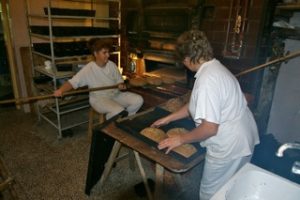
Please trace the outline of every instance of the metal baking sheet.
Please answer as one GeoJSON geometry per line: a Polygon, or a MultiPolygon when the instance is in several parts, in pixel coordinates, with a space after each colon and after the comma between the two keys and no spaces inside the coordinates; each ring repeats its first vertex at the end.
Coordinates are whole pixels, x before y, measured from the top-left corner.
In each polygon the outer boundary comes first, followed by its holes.
{"type": "MultiPolygon", "coordinates": [[[[147,112],[144,113],[146,114],[138,114],[136,117],[118,120],[116,122],[117,127],[118,127],[125,131],[144,142],[151,146],[155,148],[157,148],[158,143],[140,134],[141,130],[142,130],[147,127],[150,127],[151,124],[158,119],[168,115],[170,112],[159,107],[157,107],[147,112]]],[[[191,130],[195,128],[194,122],[190,119],[185,118],[187,119],[183,119],[172,122],[167,125],[161,127],[159,128],[163,130],[166,132],[171,129],[174,128],[184,128],[188,130],[191,130]]],[[[169,153],[172,157],[185,163],[189,162],[196,158],[204,153],[205,153],[205,148],[203,148],[198,144],[200,143],[192,143],[192,144],[197,150],[197,152],[191,156],[192,157],[187,158],[173,151],[169,153]]],[[[166,150],[162,150],[160,151],[164,151],[166,150]]]]}

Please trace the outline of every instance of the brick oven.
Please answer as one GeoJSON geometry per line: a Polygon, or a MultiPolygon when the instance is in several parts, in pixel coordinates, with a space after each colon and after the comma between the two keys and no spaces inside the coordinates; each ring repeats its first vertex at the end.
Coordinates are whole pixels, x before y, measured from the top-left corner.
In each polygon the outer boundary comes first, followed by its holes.
{"type": "MultiPolygon", "coordinates": [[[[189,0],[185,1],[179,0],[128,0],[124,6],[122,14],[122,37],[123,41],[122,46],[122,66],[127,66],[129,55],[131,53],[137,53],[144,64],[143,72],[155,73],[157,70],[170,72],[179,71],[186,73],[187,80],[193,79],[192,73],[188,71],[186,72],[180,61],[176,61],[174,56],[175,40],[179,34],[192,28],[203,30],[205,32],[213,47],[215,56],[218,59],[235,74],[248,68],[264,62],[270,51],[269,43],[270,29],[271,25],[270,21],[274,6],[274,1],[268,0],[259,1],[255,0],[246,0],[248,1],[234,0],[219,1],[213,0],[189,0]],[[233,44],[237,45],[238,48],[232,49],[233,44]],[[240,25],[241,29],[237,29],[240,25]]],[[[239,78],[243,90],[258,97],[259,95],[262,76],[262,70],[244,76],[239,78]]]]}
{"type": "Polygon", "coordinates": [[[142,69],[137,69],[137,73],[143,73],[164,76],[170,76],[179,80],[186,81],[187,75],[186,69],[181,62],[176,59],[175,50],[176,39],[181,33],[194,27],[199,27],[199,9],[201,6],[197,0],[184,2],[176,0],[170,1],[161,1],[135,1],[136,4],[127,6],[125,10],[125,18],[126,24],[124,25],[126,30],[125,37],[125,44],[127,52],[126,64],[131,61],[129,55],[133,53],[137,54],[138,59],[142,60],[142,69]]]}

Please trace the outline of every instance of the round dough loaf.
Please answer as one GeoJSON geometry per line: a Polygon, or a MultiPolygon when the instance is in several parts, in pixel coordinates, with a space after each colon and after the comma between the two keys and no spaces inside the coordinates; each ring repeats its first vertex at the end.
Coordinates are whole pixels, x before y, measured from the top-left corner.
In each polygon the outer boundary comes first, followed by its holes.
{"type": "MultiPolygon", "coordinates": [[[[173,149],[173,151],[174,151],[179,154],[187,158],[188,158],[193,155],[193,154],[197,152],[197,149],[191,144],[185,144],[183,145],[182,145],[173,149]]],[[[188,132],[189,131],[183,128],[172,128],[174,129],[170,129],[167,133],[168,137],[171,137],[184,134],[188,132]]]]}
{"type": "Polygon", "coordinates": [[[157,86],[162,84],[162,79],[158,77],[147,77],[146,79],[148,84],[157,86]]]}
{"type": "Polygon", "coordinates": [[[146,128],[144,128],[140,133],[146,137],[158,143],[164,139],[168,137],[167,136],[164,131],[158,128],[148,127],[146,128]]]}
{"type": "Polygon", "coordinates": [[[175,83],[175,79],[170,77],[163,77],[162,80],[164,84],[171,84],[175,83]]]}
{"type": "Polygon", "coordinates": [[[178,110],[184,105],[183,101],[179,98],[175,98],[168,100],[164,106],[165,109],[171,112],[174,112],[178,110]]]}
{"type": "Polygon", "coordinates": [[[147,83],[148,82],[144,79],[146,78],[138,77],[137,78],[129,79],[129,84],[136,87],[141,87],[146,85],[147,83]]]}
{"type": "Polygon", "coordinates": [[[184,104],[188,103],[190,99],[191,95],[191,91],[188,92],[181,97],[182,100],[184,104]]]}

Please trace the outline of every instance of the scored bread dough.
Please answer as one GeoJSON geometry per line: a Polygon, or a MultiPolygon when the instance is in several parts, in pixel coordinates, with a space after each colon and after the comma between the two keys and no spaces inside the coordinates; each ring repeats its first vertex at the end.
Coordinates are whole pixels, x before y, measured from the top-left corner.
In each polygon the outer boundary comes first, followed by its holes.
{"type": "Polygon", "coordinates": [[[167,136],[169,137],[181,135],[186,133],[189,132],[189,131],[184,128],[173,128],[167,131],[167,136]]]}
{"type": "Polygon", "coordinates": [[[162,82],[163,82],[161,78],[157,77],[153,77],[155,76],[151,77],[146,77],[146,80],[148,84],[157,86],[162,84],[162,82]]]}
{"type": "Polygon", "coordinates": [[[164,139],[168,137],[167,136],[164,131],[158,128],[148,127],[146,128],[144,128],[140,133],[146,137],[158,143],[164,139]]]}
{"type": "Polygon", "coordinates": [[[135,77],[137,78],[129,79],[129,84],[133,86],[140,87],[145,86],[147,83],[146,79],[141,77],[135,77]]]}
{"type": "MultiPolygon", "coordinates": [[[[189,131],[183,128],[174,128],[167,131],[167,134],[162,130],[158,128],[146,127],[148,128],[144,128],[140,133],[144,136],[158,143],[164,139],[175,136],[187,133],[189,131]]],[[[184,144],[180,146],[175,148],[172,150],[186,158],[188,158],[198,151],[197,150],[192,144],[184,144]]]]}
{"type": "MultiPolygon", "coordinates": [[[[173,149],[173,151],[174,151],[179,154],[187,158],[188,158],[193,155],[193,154],[197,152],[197,149],[191,144],[184,144],[180,146],[173,149]]],[[[167,136],[170,137],[171,137],[184,134],[188,132],[189,131],[183,128],[174,128],[167,131],[167,136]]]]}

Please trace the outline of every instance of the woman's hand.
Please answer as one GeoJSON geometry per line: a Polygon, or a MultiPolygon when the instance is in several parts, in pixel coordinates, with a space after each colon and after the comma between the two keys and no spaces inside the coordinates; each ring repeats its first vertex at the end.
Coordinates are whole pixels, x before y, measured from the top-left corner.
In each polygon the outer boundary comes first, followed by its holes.
{"type": "Polygon", "coordinates": [[[62,97],[64,93],[70,91],[72,88],[73,90],[73,87],[70,83],[69,81],[66,81],[60,88],[54,91],[53,95],[56,97],[62,97]]]}
{"type": "Polygon", "coordinates": [[[152,122],[151,127],[159,127],[165,125],[166,125],[170,122],[167,117],[166,117],[159,119],[153,123],[152,122]]]}
{"type": "Polygon", "coordinates": [[[153,123],[152,123],[151,127],[158,127],[169,124],[170,122],[184,118],[189,116],[188,105],[188,103],[186,104],[181,108],[177,111],[172,113],[167,116],[160,119],[159,119],[153,123]]]}
{"type": "Polygon", "coordinates": [[[126,90],[127,88],[126,84],[122,83],[118,84],[118,89],[121,90],[126,90]]]}
{"type": "Polygon", "coordinates": [[[172,136],[168,138],[163,140],[159,143],[158,148],[158,149],[162,150],[161,149],[167,148],[167,151],[165,153],[167,154],[173,149],[183,144],[182,141],[181,136],[172,136]]]}
{"type": "Polygon", "coordinates": [[[53,95],[56,97],[62,97],[63,93],[62,90],[58,89],[54,91],[53,95]]]}

